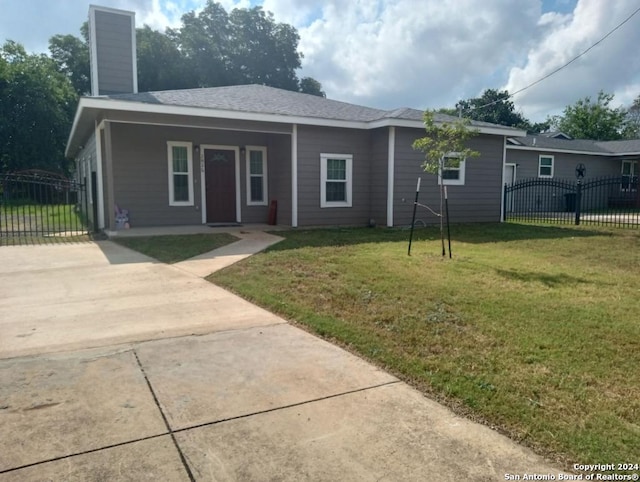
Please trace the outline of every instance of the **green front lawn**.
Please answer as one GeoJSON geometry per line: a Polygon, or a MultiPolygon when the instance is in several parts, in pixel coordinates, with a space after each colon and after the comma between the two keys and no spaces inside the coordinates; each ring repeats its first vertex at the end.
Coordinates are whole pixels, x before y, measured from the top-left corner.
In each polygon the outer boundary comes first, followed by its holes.
{"type": "Polygon", "coordinates": [[[287,239],[262,253],[208,277],[210,281],[225,287],[352,350],[382,366],[462,414],[496,427],[515,439],[561,461],[581,463],[638,462],[640,444],[640,233],[634,230],[496,224],[453,226],[453,260],[442,258],[438,231],[434,227],[417,230],[411,257],[407,256],[408,231],[384,229],[348,229],[278,232],[287,239]]]}
{"type": "Polygon", "coordinates": [[[210,234],[174,235],[152,236],[128,237],[113,238],[112,240],[122,245],[156,259],[161,262],[170,264],[185,260],[190,258],[224,246],[238,240],[236,237],[226,233],[214,233],[210,234]]]}

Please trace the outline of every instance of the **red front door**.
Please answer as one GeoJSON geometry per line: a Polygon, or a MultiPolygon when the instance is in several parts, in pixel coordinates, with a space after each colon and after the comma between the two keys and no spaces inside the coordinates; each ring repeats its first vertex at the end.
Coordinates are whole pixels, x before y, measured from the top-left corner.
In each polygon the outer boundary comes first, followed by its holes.
{"type": "Polygon", "coordinates": [[[206,219],[208,223],[236,222],[236,200],[235,151],[228,149],[204,149],[205,169],[206,209],[206,219]]]}

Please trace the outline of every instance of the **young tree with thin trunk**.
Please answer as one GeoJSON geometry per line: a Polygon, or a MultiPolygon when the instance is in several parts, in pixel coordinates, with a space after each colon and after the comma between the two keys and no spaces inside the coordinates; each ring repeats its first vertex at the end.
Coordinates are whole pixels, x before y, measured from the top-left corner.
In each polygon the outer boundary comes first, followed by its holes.
{"type": "Polygon", "coordinates": [[[460,167],[460,162],[466,159],[479,156],[479,152],[468,147],[468,141],[478,133],[477,129],[472,128],[470,119],[454,117],[436,113],[428,110],[423,114],[426,136],[413,141],[413,149],[422,151],[426,156],[422,166],[426,172],[437,175],[440,194],[440,229],[442,242],[444,247],[444,220],[443,216],[444,186],[442,174],[446,169],[456,168],[460,167]]]}

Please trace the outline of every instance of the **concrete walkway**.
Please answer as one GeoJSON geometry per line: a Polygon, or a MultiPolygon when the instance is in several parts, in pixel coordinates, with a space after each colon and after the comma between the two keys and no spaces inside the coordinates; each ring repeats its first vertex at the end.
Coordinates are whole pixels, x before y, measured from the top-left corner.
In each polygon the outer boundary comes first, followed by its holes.
{"type": "Polygon", "coordinates": [[[436,480],[505,480],[505,474],[559,474],[559,470],[536,455],[486,427],[463,419],[372,365],[201,279],[225,252],[230,260],[275,239],[251,234],[234,247],[175,266],[166,266],[108,241],[88,244],[0,248],[0,482],[54,480],[277,481],[436,480]]]}

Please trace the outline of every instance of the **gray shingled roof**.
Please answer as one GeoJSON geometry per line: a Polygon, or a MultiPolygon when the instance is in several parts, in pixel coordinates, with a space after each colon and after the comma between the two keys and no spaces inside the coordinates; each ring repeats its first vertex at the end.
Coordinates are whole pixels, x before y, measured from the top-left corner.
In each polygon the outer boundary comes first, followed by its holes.
{"type": "Polygon", "coordinates": [[[636,153],[640,152],[640,139],[635,139],[631,140],[625,140],[613,141],[597,142],[598,146],[604,148],[609,152],[618,154],[625,153],[629,153],[633,152],[636,153]]]}
{"type": "Polygon", "coordinates": [[[570,139],[572,140],[552,138],[541,135],[528,135],[525,137],[520,137],[513,139],[517,142],[528,147],[535,147],[543,149],[566,150],[588,152],[609,154],[634,153],[640,152],[640,140],[604,141],[598,141],[582,139],[570,139]]]}
{"type": "Polygon", "coordinates": [[[145,93],[112,95],[108,97],[112,99],[149,103],[257,113],[321,118],[335,120],[361,121],[366,122],[383,118],[387,111],[326,99],[321,97],[278,89],[261,85],[242,85],[234,86],[162,91],[145,93]]]}
{"type": "MultiPolygon", "coordinates": [[[[203,108],[266,114],[274,114],[346,121],[369,122],[388,118],[415,121],[423,121],[423,111],[410,108],[401,108],[393,110],[383,110],[337,101],[316,96],[259,85],[247,85],[176,90],[131,94],[108,95],[108,99],[121,100],[145,103],[203,108]]],[[[510,128],[489,123],[472,121],[472,125],[479,127],[499,127],[505,129],[510,128]]],[[[436,119],[440,121],[455,120],[455,117],[437,113],[436,119]]]]}

